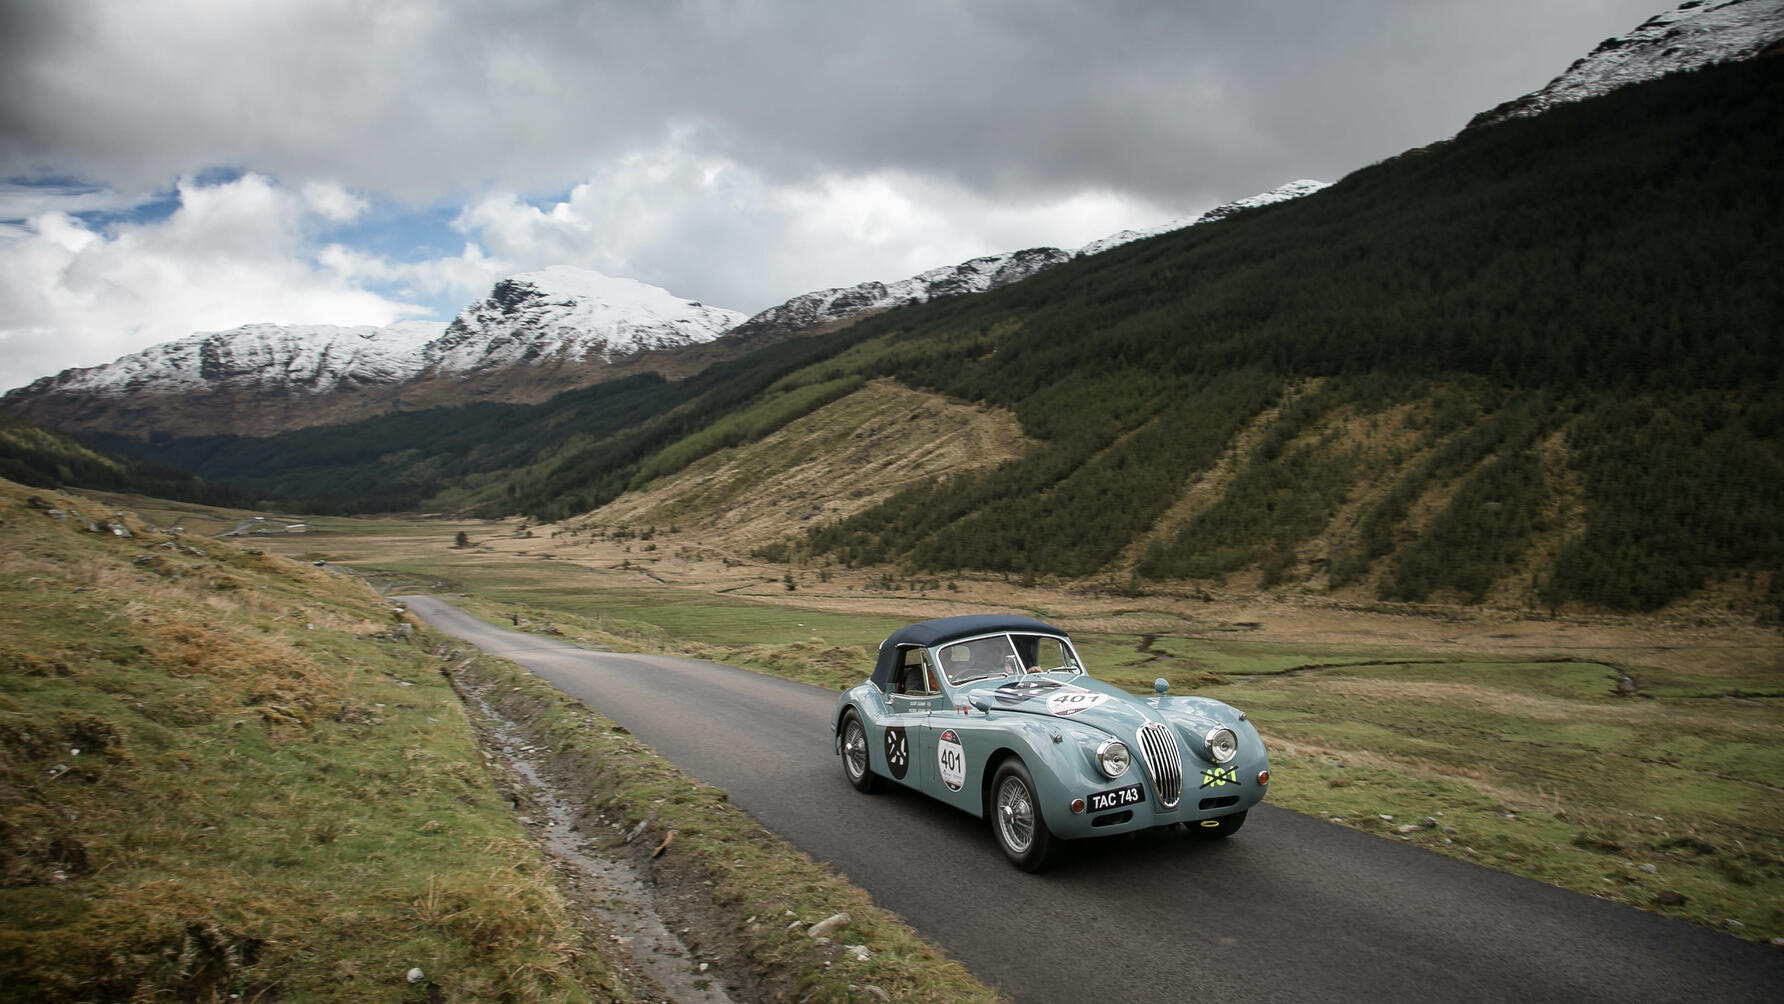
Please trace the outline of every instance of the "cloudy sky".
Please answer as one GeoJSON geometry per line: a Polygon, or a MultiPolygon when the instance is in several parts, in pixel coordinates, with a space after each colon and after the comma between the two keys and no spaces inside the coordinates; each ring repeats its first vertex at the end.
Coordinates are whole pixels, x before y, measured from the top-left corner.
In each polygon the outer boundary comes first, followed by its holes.
{"type": "Polygon", "coordinates": [[[982,254],[1038,245],[1073,247],[1125,228],[1151,226],[1301,178],[1326,180],[1457,131],[1473,113],[1541,86],[1597,43],[1672,5],[1666,0],[692,0],[0,0],[0,390],[189,334],[255,322],[381,324],[407,318],[447,319],[504,275],[564,263],[643,280],[693,299],[751,313],[811,289],[901,277],[982,254]]]}

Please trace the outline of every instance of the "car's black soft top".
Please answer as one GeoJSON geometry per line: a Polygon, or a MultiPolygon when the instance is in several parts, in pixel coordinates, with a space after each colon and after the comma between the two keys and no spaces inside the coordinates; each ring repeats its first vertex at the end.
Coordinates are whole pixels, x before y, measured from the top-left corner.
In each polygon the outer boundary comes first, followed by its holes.
{"type": "Polygon", "coordinates": [[[1012,615],[987,614],[949,617],[920,622],[900,629],[889,636],[881,644],[871,682],[883,692],[890,687],[899,646],[910,645],[932,646],[949,640],[975,637],[1004,631],[1028,633],[1040,633],[1067,636],[1064,630],[1035,619],[1012,615]]]}

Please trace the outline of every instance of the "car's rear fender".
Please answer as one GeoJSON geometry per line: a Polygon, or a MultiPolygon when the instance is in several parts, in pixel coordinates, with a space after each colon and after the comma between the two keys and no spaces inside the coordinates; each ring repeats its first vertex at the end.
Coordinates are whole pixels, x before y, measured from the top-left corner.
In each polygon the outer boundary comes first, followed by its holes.
{"type": "Polygon", "coordinates": [[[846,692],[840,697],[832,718],[833,742],[833,753],[841,755],[841,730],[844,719],[852,711],[858,715],[871,734],[876,726],[883,725],[887,710],[884,697],[871,683],[864,683],[846,692]]]}

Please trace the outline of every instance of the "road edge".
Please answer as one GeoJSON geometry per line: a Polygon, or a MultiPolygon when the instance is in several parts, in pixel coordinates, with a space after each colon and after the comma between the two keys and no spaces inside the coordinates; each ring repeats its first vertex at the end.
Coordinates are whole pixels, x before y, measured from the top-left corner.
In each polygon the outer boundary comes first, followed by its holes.
{"type": "Polygon", "coordinates": [[[507,659],[459,652],[444,671],[474,719],[479,698],[521,730],[542,752],[542,772],[579,811],[575,827],[608,854],[628,857],[650,886],[657,910],[705,957],[718,959],[735,995],[750,1000],[797,1001],[863,1000],[1005,1001],[955,960],[830,868],[788,844],[728,801],[727,792],[694,779],[609,719],[507,659]],[[618,831],[602,823],[603,816],[627,820],[618,831]]]}

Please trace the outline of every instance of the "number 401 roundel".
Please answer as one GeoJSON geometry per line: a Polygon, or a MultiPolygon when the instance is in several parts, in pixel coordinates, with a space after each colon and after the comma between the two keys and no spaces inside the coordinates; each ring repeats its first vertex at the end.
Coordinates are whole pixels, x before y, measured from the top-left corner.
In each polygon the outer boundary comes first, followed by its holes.
{"type": "Polygon", "coordinates": [[[964,785],[966,769],[966,759],[963,747],[955,730],[949,729],[942,733],[939,740],[937,760],[942,781],[950,790],[959,791],[964,785]]]}

